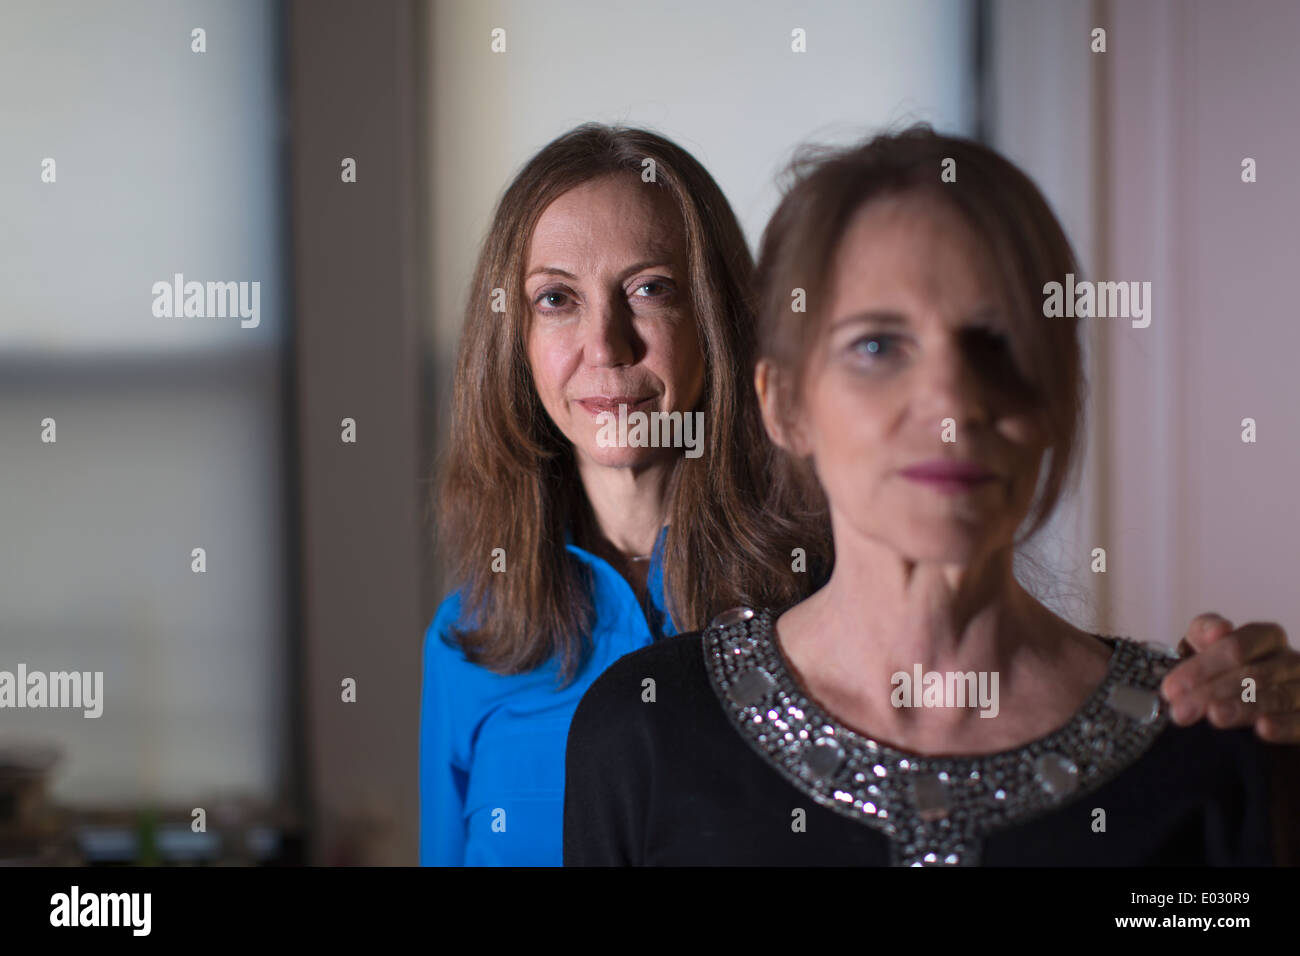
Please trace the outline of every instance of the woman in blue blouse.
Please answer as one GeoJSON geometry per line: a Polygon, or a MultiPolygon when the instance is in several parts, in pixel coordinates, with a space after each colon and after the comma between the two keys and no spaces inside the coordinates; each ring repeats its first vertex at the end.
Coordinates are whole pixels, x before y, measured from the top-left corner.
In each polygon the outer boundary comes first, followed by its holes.
{"type": "Polygon", "coordinates": [[[806,575],[778,557],[804,547],[814,572],[823,546],[796,521],[800,504],[764,478],[771,454],[747,377],[755,333],[749,301],[752,260],[740,228],[717,184],[691,156],[664,138],[643,131],[584,126],[547,146],[518,174],[498,206],[474,276],[456,373],[448,457],[438,498],[441,540],[460,588],[440,608],[426,638],[421,747],[421,861],[434,864],[561,864],[562,790],[565,740],[571,715],[593,677],[625,653],[708,619],[717,587],[732,599],[794,600],[806,575]],[[716,548],[722,539],[745,542],[745,550],[716,548]]]}
{"type": "MultiPolygon", "coordinates": [[[[561,136],[526,163],[498,205],[476,267],[457,364],[450,437],[438,500],[440,540],[459,588],[443,602],[425,636],[421,728],[421,862],[426,865],[561,865],[565,739],[576,704],[595,678],[619,657],[679,631],[699,629],[720,609],[740,605],[786,607],[809,594],[830,569],[829,535],[793,486],[773,480],[772,456],[750,382],[755,334],[751,299],[752,259],[734,214],[708,172],[680,147],[650,132],[588,125],[561,136]]],[[[1228,623],[1209,614],[1194,621],[1186,638],[1200,653],[1172,672],[1162,687],[1175,703],[1175,718],[1188,723],[1208,714],[1217,726],[1249,726],[1280,740],[1295,727],[1297,658],[1279,627],[1252,623],[1231,634],[1228,623]],[[1230,693],[1233,668],[1267,657],[1251,671],[1266,682],[1259,707],[1232,713],[1208,710],[1213,691],[1230,693]]]]}

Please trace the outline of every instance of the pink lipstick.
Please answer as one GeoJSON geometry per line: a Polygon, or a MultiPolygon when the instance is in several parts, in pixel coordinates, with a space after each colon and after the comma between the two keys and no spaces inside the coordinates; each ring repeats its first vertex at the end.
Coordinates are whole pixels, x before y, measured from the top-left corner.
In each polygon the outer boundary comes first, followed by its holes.
{"type": "Polygon", "coordinates": [[[967,492],[997,479],[997,475],[988,469],[974,462],[952,459],[937,459],[918,464],[901,470],[900,474],[912,481],[926,485],[942,492],[954,494],[967,492]]]}

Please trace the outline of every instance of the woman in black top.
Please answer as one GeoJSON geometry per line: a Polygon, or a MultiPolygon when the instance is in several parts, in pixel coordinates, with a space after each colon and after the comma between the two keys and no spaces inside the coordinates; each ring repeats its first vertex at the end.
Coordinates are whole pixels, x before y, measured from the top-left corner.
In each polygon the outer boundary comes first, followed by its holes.
{"type": "Polygon", "coordinates": [[[776,656],[768,615],[733,615],[730,624],[677,636],[619,659],[587,692],[575,716],[569,740],[564,839],[564,865],[1033,865],[1037,866],[1268,865],[1280,862],[1274,847],[1277,818],[1295,806],[1269,790],[1275,760],[1291,755],[1287,747],[1260,743],[1250,730],[1218,731],[1205,722],[1179,729],[1163,714],[1150,723],[1122,708],[1144,706],[1140,695],[1125,699],[1126,687],[1150,688],[1162,654],[1121,642],[1112,673],[1061,730],[1010,754],[933,761],[870,742],[811,702],[776,656]],[[844,752],[805,743],[829,724],[844,752]],[[736,680],[759,663],[774,679],[770,692],[761,679],[736,680]],[[644,703],[646,678],[655,681],[655,702],[644,703]]]}
{"type": "Polygon", "coordinates": [[[789,455],[790,480],[817,480],[834,534],[834,568],[824,588],[782,613],[737,608],[709,626],[625,656],[592,685],[576,712],[567,742],[565,864],[753,864],[1036,865],[1269,864],[1282,861],[1280,835],[1292,812],[1273,764],[1279,753],[1247,732],[1174,727],[1157,691],[1175,658],[1159,647],[1079,631],[1032,597],[1011,573],[1014,548],[1046,523],[1068,483],[1080,434],[1082,365],[1076,319],[1045,318],[1040,289],[1079,270],[1067,239],[1035,186],[1009,162],[977,144],[918,129],[810,160],[768,225],[760,256],[760,355],[755,381],[769,434],[789,455]],[[957,181],[940,180],[951,159],[957,181]]]}

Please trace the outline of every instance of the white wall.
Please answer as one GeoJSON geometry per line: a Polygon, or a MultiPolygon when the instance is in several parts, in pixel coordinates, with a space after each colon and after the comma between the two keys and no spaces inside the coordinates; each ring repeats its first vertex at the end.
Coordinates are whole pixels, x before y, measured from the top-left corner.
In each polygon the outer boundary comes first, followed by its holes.
{"type": "Polygon", "coordinates": [[[1111,578],[1114,614],[1163,639],[1181,632],[1185,619],[1200,610],[1215,609],[1237,622],[1277,619],[1300,639],[1300,590],[1294,585],[1300,562],[1300,510],[1296,499],[1300,469],[1300,337],[1294,283],[1300,256],[1300,181],[1294,166],[1300,147],[1296,95],[1300,88],[1300,6],[1285,0],[1242,0],[1232,3],[1160,1],[1116,7],[1110,127],[1109,268],[1117,277],[1153,280],[1154,315],[1149,329],[1112,327],[1108,332],[1111,450],[1107,466],[1108,534],[1120,555],[1111,578]],[[1242,158],[1257,160],[1258,182],[1242,183],[1242,158]],[[1242,418],[1258,422],[1257,443],[1242,443],[1242,418]]]}
{"type": "MultiPolygon", "coordinates": [[[[990,6],[988,45],[988,143],[1030,175],[1044,194],[1069,237],[1086,274],[1094,274],[1099,258],[1098,168],[1104,149],[1096,91],[1096,61],[1089,49],[1090,29],[1095,25],[1094,4],[1078,0],[996,0],[990,6]]],[[[1100,541],[1102,467],[1107,443],[1103,431],[1105,390],[1097,360],[1099,328],[1084,322],[1082,337],[1090,396],[1089,415],[1084,433],[1078,484],[1074,493],[1064,498],[1046,527],[1036,536],[1025,553],[1036,562],[1021,579],[1040,599],[1081,628],[1107,629],[1107,578],[1091,573],[1091,551],[1100,541]]]]}
{"type": "Polygon", "coordinates": [[[286,761],[285,574],[280,357],[285,335],[277,4],[254,0],[222,3],[5,0],[0,18],[0,498],[0,669],[104,671],[104,712],[98,720],[56,709],[0,712],[0,738],[56,742],[65,756],[53,779],[55,796],[70,804],[102,806],[191,801],[221,793],[273,799],[283,782],[286,761]],[[179,271],[194,280],[261,281],[261,323],[241,329],[239,319],[155,318],[151,285],[179,271]],[[193,547],[207,548],[207,574],[189,570],[193,547]],[[190,30],[205,27],[208,53],[191,53],[190,30]],[[57,443],[41,442],[41,419],[57,422],[57,443]],[[41,160],[56,159],[57,182],[41,182],[41,160]]]}
{"type": "Polygon", "coordinates": [[[637,0],[572,0],[568,2],[438,0],[432,4],[429,168],[433,223],[434,323],[439,367],[445,373],[455,351],[470,272],[495,201],[519,167],[538,149],[570,127],[589,121],[646,126],[663,133],[693,153],[724,188],[753,246],[779,197],[773,181],[800,142],[848,142],[885,125],[927,121],[944,130],[968,133],[974,129],[973,5],[965,0],[795,3],[759,0],[641,2],[637,0]],[[491,30],[506,30],[506,53],[491,53],[491,30]],[[793,29],[806,30],[807,53],[791,52],[793,29]]]}
{"type": "Polygon", "coordinates": [[[992,143],[1028,170],[1053,202],[1093,278],[1151,282],[1154,312],[1148,329],[1115,319],[1086,320],[1083,331],[1091,353],[1090,447],[1082,496],[1069,504],[1050,543],[1049,563],[1091,598],[1070,608],[1084,626],[1174,644],[1194,614],[1213,609],[1235,621],[1276,620],[1300,637],[1300,594],[1293,582],[1300,559],[1300,512],[1296,505],[1296,475],[1300,473],[1300,377],[1296,373],[1300,336],[1291,284],[1300,253],[1300,181],[1293,169],[1300,147],[1294,94],[1300,89],[1300,7],[1286,0],[1146,0],[1142,2],[1082,3],[1065,0],[997,0],[993,5],[992,73],[996,90],[992,143]],[[1258,161],[1258,183],[1242,183],[1240,161],[1249,155],[1258,161]],[[1107,53],[1090,52],[1090,31],[1100,25],[1107,30],[1107,53]],[[1087,570],[1093,547],[1108,551],[1105,576],[1087,570]],[[1241,442],[1241,421],[1248,416],[1258,420],[1258,442],[1241,442]]]}

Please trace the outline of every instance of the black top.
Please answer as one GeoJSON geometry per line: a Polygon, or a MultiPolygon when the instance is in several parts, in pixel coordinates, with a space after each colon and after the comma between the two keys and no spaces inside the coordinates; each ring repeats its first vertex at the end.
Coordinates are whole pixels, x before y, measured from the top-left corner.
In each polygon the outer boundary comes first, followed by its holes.
{"type": "Polygon", "coordinates": [[[578,706],[568,737],[564,813],[565,865],[1105,865],[1271,865],[1277,862],[1274,766],[1271,759],[1292,749],[1262,743],[1250,729],[1222,731],[1203,721],[1184,729],[1171,724],[1153,690],[1172,662],[1137,642],[1104,638],[1115,648],[1107,678],[1067,726],[1020,749],[986,757],[932,758],[908,755],[853,733],[802,692],[770,635],[771,614],[742,611],[724,625],[663,640],[620,659],[594,682],[578,706]]]}

